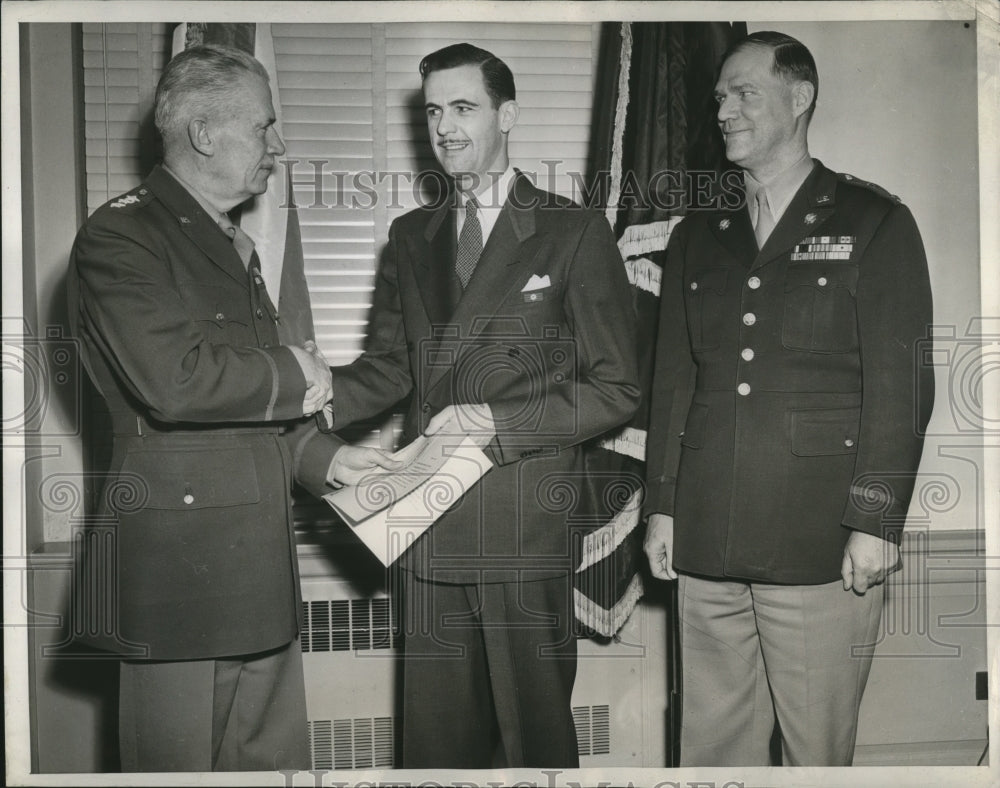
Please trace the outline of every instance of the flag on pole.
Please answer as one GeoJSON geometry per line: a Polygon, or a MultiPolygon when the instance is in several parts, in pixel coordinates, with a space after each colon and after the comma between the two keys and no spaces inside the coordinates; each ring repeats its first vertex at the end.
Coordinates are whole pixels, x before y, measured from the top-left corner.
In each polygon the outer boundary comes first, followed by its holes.
{"type": "Polygon", "coordinates": [[[720,58],[728,45],[746,32],[744,23],[605,23],[603,27],[591,142],[591,193],[602,197],[634,294],[639,341],[639,372],[643,399],[632,421],[588,447],[586,455],[590,513],[606,516],[601,526],[582,536],[575,586],[576,616],[585,627],[604,636],[613,636],[623,626],[643,593],[643,573],[646,561],[642,549],[644,529],[640,528],[647,426],[649,417],[654,345],[659,309],[660,277],[670,234],[691,204],[685,191],[695,172],[719,176],[727,166],[715,122],[713,87],[720,58]],[[650,193],[664,184],[680,189],[668,195],[650,193]],[[680,197],[673,205],[666,197],[680,197]]]}

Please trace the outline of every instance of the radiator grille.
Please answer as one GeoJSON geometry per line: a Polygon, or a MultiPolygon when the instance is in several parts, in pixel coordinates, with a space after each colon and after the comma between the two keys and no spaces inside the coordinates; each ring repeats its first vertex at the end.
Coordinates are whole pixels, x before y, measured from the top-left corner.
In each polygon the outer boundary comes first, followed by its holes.
{"type": "Polygon", "coordinates": [[[398,764],[397,754],[399,750],[398,728],[395,718],[389,717],[365,718],[309,721],[309,739],[313,769],[327,769],[391,768],[398,764]]]}
{"type": "Polygon", "coordinates": [[[578,747],[579,756],[602,755],[610,754],[610,717],[608,705],[596,705],[594,706],[575,706],[572,710],[576,731],[578,747]]]}
{"type": "MultiPolygon", "coordinates": [[[[309,740],[313,769],[328,769],[391,768],[399,765],[400,731],[396,718],[389,717],[309,721],[309,740]]],[[[578,752],[582,756],[610,754],[610,717],[608,705],[573,707],[572,711],[577,735],[578,752]]]]}
{"type": "Polygon", "coordinates": [[[398,637],[394,632],[391,603],[388,598],[329,600],[307,601],[303,603],[303,628],[301,636],[302,652],[314,652],[383,649],[395,648],[398,644],[398,637]]]}

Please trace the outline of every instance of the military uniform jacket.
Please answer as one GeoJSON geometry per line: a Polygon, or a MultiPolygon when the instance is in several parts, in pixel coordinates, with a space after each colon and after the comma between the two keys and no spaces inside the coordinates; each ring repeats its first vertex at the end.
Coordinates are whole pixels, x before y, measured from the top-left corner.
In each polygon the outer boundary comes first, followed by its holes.
{"type": "Polygon", "coordinates": [[[455,274],[456,230],[452,204],[416,209],[393,222],[377,281],[367,351],[351,365],[333,369],[335,418],[338,425],[373,415],[412,394],[404,426],[404,443],[420,435],[434,415],[450,404],[489,403],[498,434],[486,449],[495,466],[432,526],[400,561],[427,579],[449,582],[512,581],[555,576],[570,570],[570,530],[566,519],[581,489],[583,467],[580,443],[628,420],[638,403],[634,316],[630,286],[613,236],[604,218],[534,186],[519,173],[464,293],[455,274]]]}
{"type": "Polygon", "coordinates": [[[916,363],[916,342],[926,335],[933,316],[926,261],[918,231],[908,208],[878,188],[832,172],[818,162],[759,252],[747,210],[694,213],[679,223],[670,240],[663,278],[648,452],[646,514],[658,512],[674,515],[674,567],[691,574],[779,583],[812,584],[838,580],[845,543],[853,529],[884,537],[886,528],[901,528],[913,486],[933,393],[930,371],[916,363]]]}
{"type": "MultiPolygon", "coordinates": [[[[110,595],[110,611],[89,610],[100,619],[90,625],[96,644],[131,656],[155,659],[193,659],[252,653],[281,646],[296,637],[300,603],[290,500],[292,469],[310,490],[321,493],[332,454],[342,444],[300,417],[306,381],[290,349],[278,345],[275,316],[258,277],[248,273],[227,235],[170,174],[158,166],[143,185],[99,208],[80,230],[73,249],[68,280],[71,320],[89,373],[107,403],[115,433],[110,471],[96,524],[111,524],[116,570],[99,581],[110,595]]],[[[100,609],[101,600],[88,598],[87,602],[100,609]]]]}

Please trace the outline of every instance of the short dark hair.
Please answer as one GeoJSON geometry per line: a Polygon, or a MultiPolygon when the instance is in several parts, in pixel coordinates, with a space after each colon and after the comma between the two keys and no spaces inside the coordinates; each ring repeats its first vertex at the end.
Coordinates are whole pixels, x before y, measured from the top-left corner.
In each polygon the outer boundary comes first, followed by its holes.
{"type": "Polygon", "coordinates": [[[818,95],[819,80],[815,61],[807,47],[795,38],[776,31],[759,31],[750,34],[732,44],[724,54],[721,62],[725,63],[728,58],[736,53],[752,46],[757,46],[770,49],[773,54],[772,72],[786,81],[804,81],[812,84],[814,91],[813,99],[808,111],[811,116],[815,108],[818,95]]]}
{"type": "Polygon", "coordinates": [[[181,132],[193,116],[200,114],[207,115],[224,107],[231,96],[234,82],[247,73],[255,75],[269,83],[269,75],[259,61],[239,49],[218,45],[197,45],[183,50],[169,61],[157,85],[154,102],[154,122],[164,140],[181,132]]]}
{"type": "Polygon", "coordinates": [[[467,43],[459,43],[442,48],[424,57],[419,64],[419,73],[424,81],[430,73],[468,65],[479,65],[482,74],[486,92],[490,97],[493,108],[497,109],[502,103],[516,98],[514,79],[510,68],[491,52],[467,43]]]}

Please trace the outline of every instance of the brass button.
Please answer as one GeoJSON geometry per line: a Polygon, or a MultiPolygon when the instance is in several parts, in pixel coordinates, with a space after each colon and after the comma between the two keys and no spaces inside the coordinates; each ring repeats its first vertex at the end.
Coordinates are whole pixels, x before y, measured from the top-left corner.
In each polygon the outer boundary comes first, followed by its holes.
{"type": "Polygon", "coordinates": [[[698,283],[696,282],[691,282],[690,284],[690,288],[693,292],[694,291],[698,289],[698,283]]]}
{"type": "Polygon", "coordinates": [[[742,396],[748,396],[751,392],[751,388],[749,384],[744,382],[740,384],[737,388],[737,392],[742,396]]]}
{"type": "Polygon", "coordinates": [[[753,360],[755,356],[754,350],[750,348],[744,348],[741,352],[742,359],[749,362],[753,360]]]}
{"type": "Polygon", "coordinates": [[[757,276],[753,276],[748,279],[747,284],[749,288],[755,290],[759,288],[761,284],[761,280],[757,276]]]}
{"type": "Polygon", "coordinates": [[[853,439],[847,438],[849,439],[845,439],[844,443],[845,447],[849,448],[854,446],[855,442],[853,439]]]}
{"type": "Polygon", "coordinates": [[[258,307],[255,312],[256,316],[259,320],[263,318],[263,311],[262,309],[258,307]]]}
{"type": "Polygon", "coordinates": [[[756,322],[757,319],[754,313],[750,312],[743,315],[743,321],[746,326],[753,326],[756,322]]]}
{"type": "Polygon", "coordinates": [[[819,277],[817,281],[817,284],[821,286],[825,286],[829,283],[826,277],[819,277]]]}
{"type": "Polygon", "coordinates": [[[222,312],[218,312],[215,316],[216,321],[223,321],[224,319],[224,315],[222,312]]]}
{"type": "Polygon", "coordinates": [[[184,504],[190,505],[194,503],[194,496],[189,493],[184,495],[183,500],[184,504]]]}

